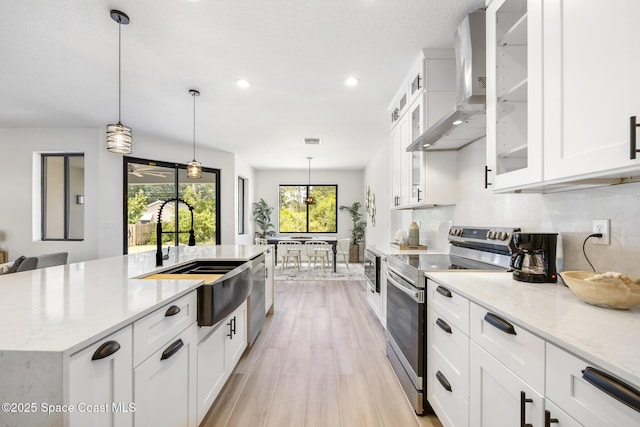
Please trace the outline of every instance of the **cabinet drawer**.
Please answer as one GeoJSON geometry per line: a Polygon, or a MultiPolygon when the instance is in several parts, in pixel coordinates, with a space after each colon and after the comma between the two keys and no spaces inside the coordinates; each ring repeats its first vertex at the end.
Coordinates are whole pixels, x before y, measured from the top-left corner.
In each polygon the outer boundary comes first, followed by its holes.
{"type": "MultiPolygon", "coordinates": [[[[588,367],[594,368],[608,375],[605,371],[547,342],[546,348],[547,382],[546,396],[579,422],[585,425],[612,426],[625,426],[640,425],[640,412],[618,400],[585,379],[583,371],[588,367]]],[[[618,380],[614,385],[619,386],[626,383],[618,380]]],[[[640,400],[640,396],[636,394],[636,402],[640,400]]],[[[637,389],[630,384],[625,384],[630,387],[637,389]]]]}
{"type": "Polygon", "coordinates": [[[427,399],[432,406],[440,421],[444,427],[465,427],[469,426],[469,406],[468,401],[463,394],[459,385],[452,380],[451,370],[447,368],[447,363],[437,352],[429,353],[428,362],[430,366],[427,371],[429,373],[428,384],[428,394],[427,399]]]}
{"type": "Polygon", "coordinates": [[[541,392],[544,388],[545,373],[545,343],[543,339],[514,324],[510,320],[490,312],[477,304],[472,303],[470,311],[470,338],[537,390],[541,392]]]}
{"type": "Polygon", "coordinates": [[[133,331],[134,343],[134,366],[136,366],[167,343],[170,339],[178,334],[192,323],[196,321],[197,305],[197,301],[196,292],[194,291],[166,305],[135,322],[133,331]]]}
{"type": "Polygon", "coordinates": [[[436,369],[440,369],[444,372],[451,382],[456,384],[457,392],[461,393],[468,400],[469,372],[469,338],[456,327],[448,321],[446,317],[440,315],[435,309],[429,309],[427,317],[428,325],[428,353],[438,353],[438,363],[444,363],[444,367],[437,366],[436,369]]]}
{"type": "Polygon", "coordinates": [[[451,323],[467,335],[469,334],[469,300],[451,291],[446,285],[442,285],[430,279],[427,279],[427,301],[428,305],[434,308],[440,313],[446,317],[447,321],[451,323]]]}

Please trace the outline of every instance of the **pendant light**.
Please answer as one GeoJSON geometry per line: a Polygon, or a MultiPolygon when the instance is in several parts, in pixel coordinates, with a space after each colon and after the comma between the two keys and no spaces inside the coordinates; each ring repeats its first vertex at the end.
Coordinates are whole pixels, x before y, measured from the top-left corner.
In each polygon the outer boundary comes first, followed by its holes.
{"type": "Polygon", "coordinates": [[[200,162],[195,159],[195,124],[196,120],[195,107],[195,98],[200,95],[199,91],[191,89],[189,92],[193,98],[193,160],[187,164],[187,177],[193,179],[200,179],[202,176],[202,167],[200,162]]]}
{"type": "Polygon", "coordinates": [[[311,159],[314,157],[307,157],[309,165],[308,168],[308,181],[307,192],[307,196],[304,200],[305,205],[312,205],[316,203],[316,201],[314,197],[310,196],[309,191],[310,193],[310,167],[311,159]]]}
{"type": "Polygon", "coordinates": [[[121,25],[125,25],[129,24],[129,17],[123,12],[116,10],[111,10],[110,15],[113,20],[118,23],[118,120],[117,124],[107,124],[107,149],[112,152],[122,154],[132,154],[132,132],[130,127],[124,126],[121,122],[121,25]]]}

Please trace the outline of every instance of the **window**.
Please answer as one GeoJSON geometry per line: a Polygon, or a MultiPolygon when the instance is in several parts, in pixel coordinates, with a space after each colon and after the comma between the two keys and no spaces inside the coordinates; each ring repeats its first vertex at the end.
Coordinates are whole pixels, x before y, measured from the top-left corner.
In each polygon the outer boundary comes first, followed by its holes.
{"type": "MultiPolygon", "coordinates": [[[[157,248],[156,227],[159,208],[168,199],[181,198],[194,207],[194,218],[193,223],[197,245],[213,245],[221,243],[217,220],[220,216],[219,196],[220,178],[220,170],[203,167],[202,179],[187,179],[186,165],[124,157],[124,199],[124,253],[134,253],[157,248]]],[[[191,214],[187,206],[181,203],[169,202],[164,205],[162,216],[163,232],[162,243],[176,246],[188,243],[188,231],[191,225],[191,214]]]]}
{"type": "Polygon", "coordinates": [[[246,222],[247,224],[246,210],[248,202],[248,179],[239,176],[238,179],[238,234],[246,234],[246,222]]]}
{"type": "Polygon", "coordinates": [[[279,233],[337,233],[337,185],[280,185],[279,190],[279,233]],[[312,205],[305,205],[304,200],[308,194],[316,199],[316,203],[312,205]]]}
{"type": "Polygon", "coordinates": [[[41,155],[41,204],[42,208],[41,221],[41,240],[73,240],[78,241],[83,240],[84,224],[84,153],[48,153],[41,155]]]}

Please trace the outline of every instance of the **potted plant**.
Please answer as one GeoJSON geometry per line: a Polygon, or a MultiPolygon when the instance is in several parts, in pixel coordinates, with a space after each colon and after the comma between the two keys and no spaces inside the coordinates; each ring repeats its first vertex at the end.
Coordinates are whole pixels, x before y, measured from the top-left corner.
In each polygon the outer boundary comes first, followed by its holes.
{"type": "Polygon", "coordinates": [[[360,257],[359,242],[363,241],[367,222],[363,220],[363,216],[360,212],[361,204],[360,202],[355,202],[350,206],[341,205],[338,209],[346,211],[350,214],[353,224],[351,231],[349,255],[349,262],[355,263],[359,262],[360,257]]]}
{"type": "Polygon", "coordinates": [[[270,207],[261,197],[260,201],[253,203],[253,213],[254,221],[257,225],[259,230],[255,230],[255,237],[266,238],[275,234],[275,230],[270,230],[270,228],[274,228],[274,226],[270,221],[270,217],[273,211],[273,207],[270,207]]]}

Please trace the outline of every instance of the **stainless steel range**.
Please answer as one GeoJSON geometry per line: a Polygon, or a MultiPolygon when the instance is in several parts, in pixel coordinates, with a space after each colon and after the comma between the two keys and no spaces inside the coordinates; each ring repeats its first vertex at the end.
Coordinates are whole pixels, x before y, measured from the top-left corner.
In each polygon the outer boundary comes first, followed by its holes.
{"type": "Polygon", "coordinates": [[[506,272],[509,268],[513,249],[512,235],[520,228],[490,227],[469,227],[453,226],[449,231],[448,239],[451,245],[449,254],[428,253],[417,255],[389,255],[387,274],[387,308],[386,353],[416,413],[421,415],[430,410],[426,397],[426,387],[425,380],[427,357],[425,282],[424,273],[430,271],[457,270],[493,271],[502,270],[506,272]]]}

